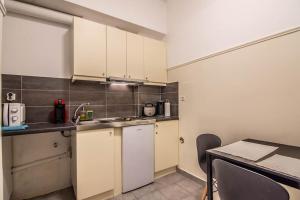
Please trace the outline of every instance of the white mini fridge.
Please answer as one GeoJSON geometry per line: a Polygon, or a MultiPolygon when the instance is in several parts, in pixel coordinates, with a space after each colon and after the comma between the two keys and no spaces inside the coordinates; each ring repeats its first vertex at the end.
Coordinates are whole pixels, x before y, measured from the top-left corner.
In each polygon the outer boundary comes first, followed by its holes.
{"type": "Polygon", "coordinates": [[[122,139],[122,166],[123,174],[122,172],[123,180],[123,187],[122,192],[124,193],[133,190],[151,183],[154,181],[154,123],[149,125],[142,125],[127,127],[123,128],[122,139]]]}

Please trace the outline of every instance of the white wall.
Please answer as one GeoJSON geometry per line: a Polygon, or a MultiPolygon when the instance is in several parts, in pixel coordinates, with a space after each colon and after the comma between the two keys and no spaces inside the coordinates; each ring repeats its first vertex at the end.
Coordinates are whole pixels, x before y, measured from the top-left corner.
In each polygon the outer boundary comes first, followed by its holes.
{"type": "Polygon", "coordinates": [[[169,0],[167,4],[168,21],[168,63],[169,67],[176,66],[208,55],[220,51],[266,36],[292,28],[300,26],[300,0],[250,0],[246,1],[236,0],[229,0],[225,1],[219,0],[169,0]]]}
{"type": "Polygon", "coordinates": [[[86,1],[78,0],[66,0],[66,1],[77,4],[102,13],[124,20],[162,33],[167,33],[166,18],[167,18],[166,7],[166,0],[111,0],[107,1],[91,0],[84,0],[86,1]]]}
{"type": "Polygon", "coordinates": [[[10,14],[4,18],[3,30],[3,64],[2,73],[7,74],[27,75],[36,76],[70,78],[72,73],[71,66],[71,34],[70,27],[25,16],[14,14],[10,14]]]}
{"type": "MultiPolygon", "coordinates": [[[[179,95],[185,97],[185,101],[179,103],[180,135],[185,139],[185,143],[180,145],[179,153],[180,157],[179,168],[205,180],[205,175],[201,170],[197,161],[196,138],[199,134],[208,133],[212,133],[221,137],[223,145],[247,138],[262,140],[298,146],[300,146],[300,137],[299,133],[300,127],[300,109],[299,105],[300,99],[300,59],[299,55],[300,49],[300,31],[263,42],[227,53],[170,70],[168,74],[168,78],[170,82],[179,81],[179,95]]],[[[300,199],[300,190],[290,189],[291,196],[291,200],[296,200],[300,199]]]]}

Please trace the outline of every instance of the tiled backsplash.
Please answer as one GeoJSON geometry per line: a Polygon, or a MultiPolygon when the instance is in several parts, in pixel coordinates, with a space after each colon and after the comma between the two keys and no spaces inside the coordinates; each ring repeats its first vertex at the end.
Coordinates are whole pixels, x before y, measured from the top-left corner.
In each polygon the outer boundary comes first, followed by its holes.
{"type": "Polygon", "coordinates": [[[99,84],[99,82],[85,81],[77,81],[73,84],[70,79],[40,77],[28,76],[10,75],[2,74],[2,102],[7,102],[6,97],[6,92],[12,92],[16,94],[16,102],[21,102],[26,104],[26,122],[30,123],[49,122],[54,108],[54,100],[61,98],[65,100],[65,101],[70,119],[78,105],[89,102],[90,104],[89,108],[94,110],[94,118],[114,117],[135,116],[141,116],[143,105],[148,102],[155,103],[159,100],[169,99],[171,103],[171,116],[178,116],[178,83],[169,83],[166,87],[154,86],[133,86],[106,84],[99,84]]]}

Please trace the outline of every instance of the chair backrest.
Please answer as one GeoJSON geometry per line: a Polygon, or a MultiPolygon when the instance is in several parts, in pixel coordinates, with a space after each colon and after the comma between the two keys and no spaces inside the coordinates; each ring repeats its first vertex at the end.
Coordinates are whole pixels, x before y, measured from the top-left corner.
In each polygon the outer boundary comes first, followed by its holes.
{"type": "Polygon", "coordinates": [[[217,159],[213,161],[213,165],[216,179],[218,184],[218,190],[221,200],[276,200],[274,199],[283,200],[288,200],[289,196],[288,192],[279,184],[271,179],[262,175],[238,166],[232,164],[222,160],[217,159]]]}
{"type": "Polygon", "coordinates": [[[206,150],[222,146],[221,145],[221,139],[217,136],[213,134],[202,134],[198,136],[196,140],[197,150],[198,156],[198,160],[200,168],[206,173],[207,173],[207,169],[206,154],[206,150]]]}

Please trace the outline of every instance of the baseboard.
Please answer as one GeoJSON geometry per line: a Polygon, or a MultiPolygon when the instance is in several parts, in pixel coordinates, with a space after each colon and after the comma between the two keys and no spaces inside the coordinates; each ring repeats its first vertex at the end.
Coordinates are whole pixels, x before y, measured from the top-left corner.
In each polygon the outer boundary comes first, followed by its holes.
{"type": "Polygon", "coordinates": [[[184,170],[177,167],[177,172],[188,178],[189,178],[201,184],[206,184],[206,181],[205,181],[198,177],[184,170]]]}
{"type": "Polygon", "coordinates": [[[155,179],[162,178],[160,177],[166,176],[170,174],[174,173],[178,170],[177,169],[176,167],[172,167],[158,172],[155,172],[155,179]]]}

